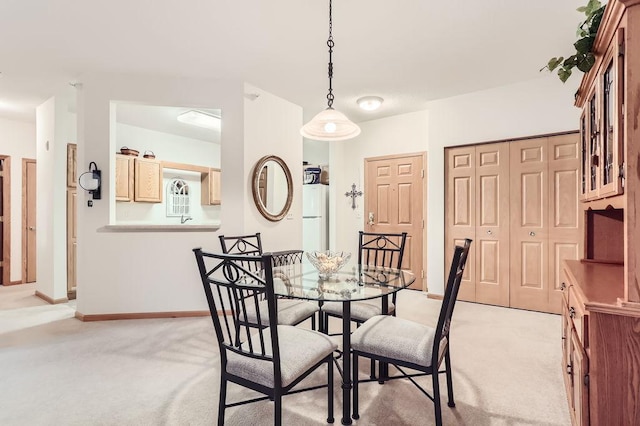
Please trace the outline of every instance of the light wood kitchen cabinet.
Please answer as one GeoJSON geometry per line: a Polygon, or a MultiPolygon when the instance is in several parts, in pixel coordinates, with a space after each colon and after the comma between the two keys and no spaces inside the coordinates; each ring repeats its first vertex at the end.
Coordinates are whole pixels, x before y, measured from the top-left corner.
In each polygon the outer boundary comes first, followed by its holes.
{"type": "Polygon", "coordinates": [[[135,157],[127,155],[116,154],[115,177],[115,197],[116,201],[133,201],[134,197],[133,195],[134,191],[134,161],[135,157]]]}
{"type": "Polygon", "coordinates": [[[210,168],[208,173],[202,173],[201,178],[201,204],[206,205],[221,205],[221,170],[216,168],[210,168]]]}
{"type": "Polygon", "coordinates": [[[158,203],[162,202],[162,173],[163,169],[161,160],[141,158],[135,158],[134,163],[134,201],[139,202],[147,202],[158,203]]]}

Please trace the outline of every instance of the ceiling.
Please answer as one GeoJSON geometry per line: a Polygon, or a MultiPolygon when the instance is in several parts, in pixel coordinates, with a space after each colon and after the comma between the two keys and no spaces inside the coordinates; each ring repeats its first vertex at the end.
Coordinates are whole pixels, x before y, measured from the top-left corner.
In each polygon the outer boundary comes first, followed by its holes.
{"type": "MultiPolygon", "coordinates": [[[[35,121],[35,107],[54,94],[60,85],[81,80],[82,73],[98,71],[201,78],[238,78],[303,107],[306,121],[325,108],[328,83],[327,70],[328,0],[55,0],[1,0],[0,9],[0,116],[20,120],[35,121]]],[[[551,56],[567,55],[575,39],[575,30],[583,15],[575,11],[587,0],[547,0],[525,1],[501,0],[466,1],[458,0],[333,0],[334,66],[334,106],[357,122],[424,109],[428,101],[546,76],[538,72],[551,56]],[[357,109],[356,100],[365,95],[379,95],[386,100],[377,112],[367,112],[357,109]]]]}
{"type": "MultiPolygon", "coordinates": [[[[219,144],[221,141],[221,134],[220,129],[210,129],[180,122],[176,118],[181,114],[193,110],[193,108],[183,107],[154,106],[121,102],[116,102],[116,122],[135,126],[160,132],[167,133],[219,144]]],[[[218,109],[210,109],[198,108],[197,111],[203,112],[215,116],[220,117],[222,112],[218,109]]]]}

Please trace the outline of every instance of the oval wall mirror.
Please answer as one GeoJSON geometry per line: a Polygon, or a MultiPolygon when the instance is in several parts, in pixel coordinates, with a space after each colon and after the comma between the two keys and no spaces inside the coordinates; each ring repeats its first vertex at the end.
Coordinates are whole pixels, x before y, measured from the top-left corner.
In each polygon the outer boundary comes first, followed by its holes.
{"type": "Polygon", "coordinates": [[[291,174],[289,169],[285,162],[279,157],[275,156],[265,156],[258,161],[253,170],[252,185],[252,192],[255,204],[262,216],[271,221],[280,221],[285,217],[291,207],[293,196],[293,184],[291,174]]]}

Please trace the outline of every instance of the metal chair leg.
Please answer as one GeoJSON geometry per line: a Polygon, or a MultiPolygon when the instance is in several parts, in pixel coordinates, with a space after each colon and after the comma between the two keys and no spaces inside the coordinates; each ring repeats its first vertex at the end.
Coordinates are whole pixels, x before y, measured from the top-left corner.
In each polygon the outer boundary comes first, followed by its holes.
{"type": "Polygon", "coordinates": [[[375,380],[376,379],[376,375],[375,370],[376,363],[374,359],[371,359],[370,362],[370,378],[371,380],[375,380]]]}
{"type": "Polygon", "coordinates": [[[280,390],[276,390],[275,392],[274,399],[274,426],[281,426],[282,424],[282,394],[280,390]]]}
{"type": "Polygon", "coordinates": [[[446,375],[447,382],[448,398],[448,407],[455,407],[455,404],[453,391],[452,376],[451,363],[449,351],[447,350],[445,354],[445,360],[444,358],[445,363],[446,375]]]}
{"type": "Polygon", "coordinates": [[[352,391],[353,401],[353,413],[352,418],[356,420],[359,419],[358,394],[358,382],[359,384],[358,375],[358,356],[354,353],[352,357],[353,381],[353,387],[352,391]]]}
{"type": "Polygon", "coordinates": [[[327,362],[328,374],[328,412],[327,423],[334,423],[334,404],[333,395],[334,391],[333,386],[333,359],[330,355],[327,362]]]}
{"type": "Polygon", "coordinates": [[[433,391],[434,406],[435,416],[435,420],[436,426],[442,426],[441,402],[440,399],[439,383],[438,372],[436,368],[432,373],[433,391]]]}
{"type": "Polygon", "coordinates": [[[218,422],[218,426],[223,426],[224,424],[225,413],[226,403],[226,395],[227,381],[224,377],[224,375],[221,375],[219,403],[218,422]]]}

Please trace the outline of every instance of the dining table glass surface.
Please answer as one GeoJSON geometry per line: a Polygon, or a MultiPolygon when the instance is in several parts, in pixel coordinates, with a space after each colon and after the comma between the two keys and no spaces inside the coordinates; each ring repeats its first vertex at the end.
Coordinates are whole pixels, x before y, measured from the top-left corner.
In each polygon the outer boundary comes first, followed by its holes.
{"type": "Polygon", "coordinates": [[[380,298],[394,293],[409,286],[416,279],[410,271],[357,264],[357,260],[352,261],[328,278],[321,278],[317,269],[306,259],[301,263],[275,267],[273,271],[274,279],[274,291],[277,296],[319,301],[353,301],[380,298]]]}

